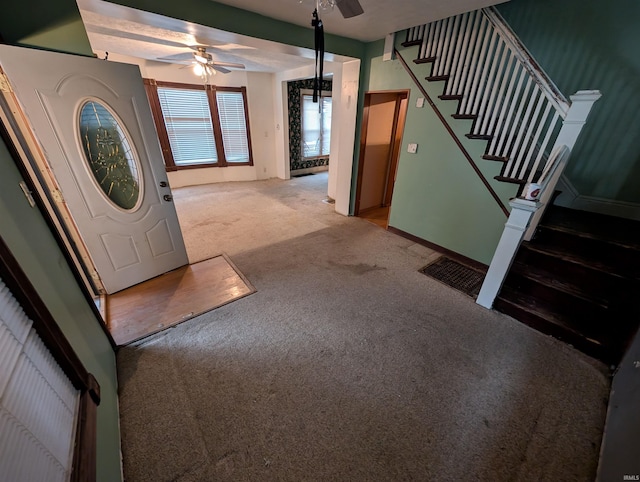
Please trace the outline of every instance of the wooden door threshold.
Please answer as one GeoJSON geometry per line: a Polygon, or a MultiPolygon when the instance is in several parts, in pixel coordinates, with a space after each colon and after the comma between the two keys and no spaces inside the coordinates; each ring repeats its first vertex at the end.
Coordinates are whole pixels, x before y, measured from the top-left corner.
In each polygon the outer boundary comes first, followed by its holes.
{"type": "Polygon", "coordinates": [[[173,326],[248,295],[255,293],[255,289],[230,261],[225,254],[185,266],[116,293],[107,296],[107,325],[117,345],[122,346],[173,326]]]}

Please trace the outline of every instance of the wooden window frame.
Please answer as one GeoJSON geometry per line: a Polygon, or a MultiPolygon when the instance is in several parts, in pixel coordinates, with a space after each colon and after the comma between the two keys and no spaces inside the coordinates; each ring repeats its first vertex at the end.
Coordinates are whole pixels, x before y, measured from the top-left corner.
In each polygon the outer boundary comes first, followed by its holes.
{"type": "Polygon", "coordinates": [[[246,87],[223,87],[211,85],[193,84],[159,81],[152,79],[144,78],[144,83],[161,147],[167,172],[190,169],[217,167],[254,166],[253,160],[246,87]],[[164,87],[189,90],[206,91],[210,110],[218,160],[214,163],[204,163],[181,165],[176,164],[173,156],[158,94],[157,87],[164,87]],[[249,159],[247,162],[227,162],[224,150],[224,145],[219,118],[216,92],[236,92],[242,94],[243,100],[249,159]]]}
{"type": "Polygon", "coordinates": [[[71,482],[91,482],[96,480],[97,434],[97,408],[100,402],[100,387],[94,376],[87,371],[44,303],[2,238],[0,236],[0,276],[33,324],[33,328],[76,389],[80,391],[80,397],[77,417],[71,477],[71,482]]]}

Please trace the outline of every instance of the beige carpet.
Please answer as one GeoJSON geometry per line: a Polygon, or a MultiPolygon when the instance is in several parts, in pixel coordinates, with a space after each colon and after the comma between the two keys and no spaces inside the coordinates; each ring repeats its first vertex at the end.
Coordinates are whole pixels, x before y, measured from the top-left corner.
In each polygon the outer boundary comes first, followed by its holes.
{"type": "MultiPolygon", "coordinates": [[[[313,199],[306,198],[296,187],[306,179],[311,184],[326,185],[326,174],[321,174],[292,180],[283,187],[278,179],[255,182],[238,182],[178,188],[174,190],[174,199],[188,254],[191,263],[223,253],[233,256],[241,253],[299,237],[327,227],[327,222],[310,215],[305,209],[309,203],[317,203],[324,197],[321,189],[317,191],[313,199]],[[274,197],[270,190],[278,185],[278,196],[274,197]]],[[[327,207],[326,211],[330,212],[331,208],[327,207]]]]}
{"type": "MultiPolygon", "coordinates": [[[[256,293],[121,349],[117,355],[124,473],[127,482],[152,481],[293,481],[590,481],[594,480],[609,388],[607,368],[565,345],[499,313],[482,308],[466,295],[418,272],[437,254],[361,219],[338,216],[325,202],[326,179],[315,175],[288,181],[229,184],[196,188],[206,196],[201,210],[221,213],[206,219],[217,227],[206,237],[192,236],[188,249],[193,257],[224,250],[257,289],[256,293]],[[249,213],[229,216],[229,204],[246,203],[249,213]],[[244,218],[251,218],[256,233],[274,233],[274,239],[252,234],[244,218]],[[234,226],[245,226],[240,235],[234,226]]],[[[185,189],[176,194],[180,214],[184,216],[185,189]]]]}

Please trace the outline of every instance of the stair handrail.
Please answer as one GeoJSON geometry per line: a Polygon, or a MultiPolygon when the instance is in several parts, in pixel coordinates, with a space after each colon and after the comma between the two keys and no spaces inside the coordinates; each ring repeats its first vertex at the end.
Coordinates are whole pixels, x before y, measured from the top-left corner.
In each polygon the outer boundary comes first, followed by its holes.
{"type": "Polygon", "coordinates": [[[571,152],[594,104],[602,95],[596,90],[578,91],[567,99],[544,71],[493,6],[407,29],[406,46],[419,46],[415,63],[432,63],[431,75],[427,77],[428,81],[446,81],[442,100],[459,100],[458,109],[454,118],[474,120],[468,138],[488,140],[483,159],[505,162],[500,175],[494,178],[501,181],[544,184],[536,199],[525,199],[521,192],[509,202],[511,211],[476,303],[490,308],[509,268],[521,241],[531,239],[546,208],[552,201],[556,185],[566,166],[571,152]]]}
{"type": "Polygon", "coordinates": [[[570,150],[568,146],[564,144],[556,146],[549,159],[547,166],[548,168],[543,172],[538,181],[541,193],[545,192],[559,165],[567,163],[570,154],[570,150]]]}
{"type": "Polygon", "coordinates": [[[492,187],[476,164],[468,151],[464,146],[433,100],[407,63],[400,52],[394,48],[394,54],[420,91],[442,124],[472,168],[498,205],[507,218],[509,217],[509,211],[498,195],[492,187]]]}
{"type": "Polygon", "coordinates": [[[523,66],[546,95],[554,107],[560,114],[563,119],[565,118],[571,105],[570,101],[565,96],[545,72],[495,7],[492,6],[481,9],[483,13],[502,37],[504,41],[510,45],[515,55],[521,62],[523,66]]]}

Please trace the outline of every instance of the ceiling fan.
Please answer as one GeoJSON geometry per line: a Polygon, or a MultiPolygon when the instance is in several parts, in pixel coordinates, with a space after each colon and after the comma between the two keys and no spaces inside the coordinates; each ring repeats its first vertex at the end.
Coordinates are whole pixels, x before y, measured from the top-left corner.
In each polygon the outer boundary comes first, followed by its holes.
{"type": "Polygon", "coordinates": [[[364,10],[358,0],[316,0],[318,10],[324,10],[333,9],[336,5],[345,19],[351,18],[363,14],[364,10]]]}
{"type": "Polygon", "coordinates": [[[224,62],[214,61],[212,55],[207,51],[207,47],[202,45],[187,46],[193,51],[160,58],[157,60],[179,63],[187,63],[186,67],[192,67],[195,73],[206,81],[218,72],[223,73],[229,73],[233,69],[245,69],[245,65],[240,63],[224,62]]]}

